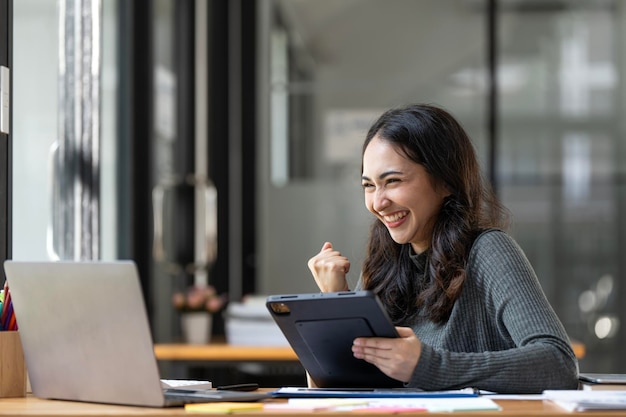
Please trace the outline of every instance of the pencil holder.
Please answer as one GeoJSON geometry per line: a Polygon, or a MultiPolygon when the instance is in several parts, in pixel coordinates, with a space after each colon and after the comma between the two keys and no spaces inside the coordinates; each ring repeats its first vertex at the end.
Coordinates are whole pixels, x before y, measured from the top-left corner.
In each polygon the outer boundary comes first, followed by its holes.
{"type": "Polygon", "coordinates": [[[26,367],[21,342],[18,331],[0,331],[0,398],[15,397],[24,397],[26,394],[26,367]]]}

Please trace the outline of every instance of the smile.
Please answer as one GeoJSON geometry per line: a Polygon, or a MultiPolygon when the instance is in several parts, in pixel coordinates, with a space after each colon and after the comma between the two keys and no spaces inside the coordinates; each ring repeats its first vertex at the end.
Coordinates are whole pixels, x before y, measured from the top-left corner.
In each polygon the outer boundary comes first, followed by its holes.
{"type": "Polygon", "coordinates": [[[402,219],[408,215],[408,211],[401,211],[403,212],[398,212],[391,215],[382,216],[385,222],[389,224],[392,224],[397,222],[402,219]]]}

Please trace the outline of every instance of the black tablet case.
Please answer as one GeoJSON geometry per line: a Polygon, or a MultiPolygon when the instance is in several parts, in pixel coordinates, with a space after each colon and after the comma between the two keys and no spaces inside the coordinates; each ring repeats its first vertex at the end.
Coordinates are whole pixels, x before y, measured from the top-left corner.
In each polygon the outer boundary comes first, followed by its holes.
{"type": "Polygon", "coordinates": [[[398,337],[396,330],[377,296],[369,291],[353,291],[349,292],[305,294],[275,295],[269,296],[266,301],[267,308],[296,353],[300,361],[318,387],[325,388],[378,388],[401,387],[402,383],[387,376],[373,365],[354,357],[351,349],[354,339],[358,337],[398,337]]]}

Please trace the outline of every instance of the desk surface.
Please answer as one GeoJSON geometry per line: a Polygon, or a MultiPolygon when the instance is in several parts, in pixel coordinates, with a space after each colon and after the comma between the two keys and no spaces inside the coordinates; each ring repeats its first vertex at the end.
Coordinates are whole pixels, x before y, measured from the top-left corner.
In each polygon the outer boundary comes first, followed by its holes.
{"type": "MultiPolygon", "coordinates": [[[[288,346],[269,347],[267,346],[236,346],[223,343],[217,343],[213,344],[200,345],[180,344],[155,344],[155,355],[158,360],[185,361],[292,361],[298,361],[297,357],[294,351],[288,346]]],[[[578,343],[573,343],[572,345],[574,352],[579,359],[585,356],[585,345],[578,343]]]]}
{"type": "MultiPolygon", "coordinates": [[[[10,398],[0,399],[0,416],[34,416],[53,417],[76,416],[99,417],[147,417],[152,416],[156,417],[186,415],[190,415],[181,407],[162,409],[84,403],[48,400],[43,400],[29,396],[25,398],[10,398]]],[[[573,415],[548,402],[539,400],[522,401],[518,400],[498,400],[497,403],[502,407],[502,411],[477,411],[466,413],[405,413],[401,415],[438,416],[461,416],[465,415],[473,417],[524,416],[554,416],[573,415]]],[[[354,412],[305,412],[299,413],[281,412],[279,416],[284,417],[308,416],[321,414],[326,416],[330,415],[355,417],[364,416],[371,417],[371,413],[362,413],[354,412]]],[[[614,415],[624,415],[624,412],[587,412],[579,414],[588,417],[604,417],[614,415]]],[[[237,417],[256,417],[273,414],[259,411],[253,412],[237,412],[237,417]]]]}

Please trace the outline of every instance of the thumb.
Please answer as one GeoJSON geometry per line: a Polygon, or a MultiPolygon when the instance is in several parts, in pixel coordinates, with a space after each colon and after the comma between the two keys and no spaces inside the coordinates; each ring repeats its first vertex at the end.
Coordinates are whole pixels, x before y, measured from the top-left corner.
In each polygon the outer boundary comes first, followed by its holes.
{"type": "Polygon", "coordinates": [[[322,248],[322,251],[328,250],[332,250],[333,248],[332,244],[329,242],[325,242],[322,248]]]}
{"type": "Polygon", "coordinates": [[[414,332],[413,331],[410,327],[396,327],[396,331],[397,331],[399,336],[402,338],[413,336],[415,336],[414,332]]]}

